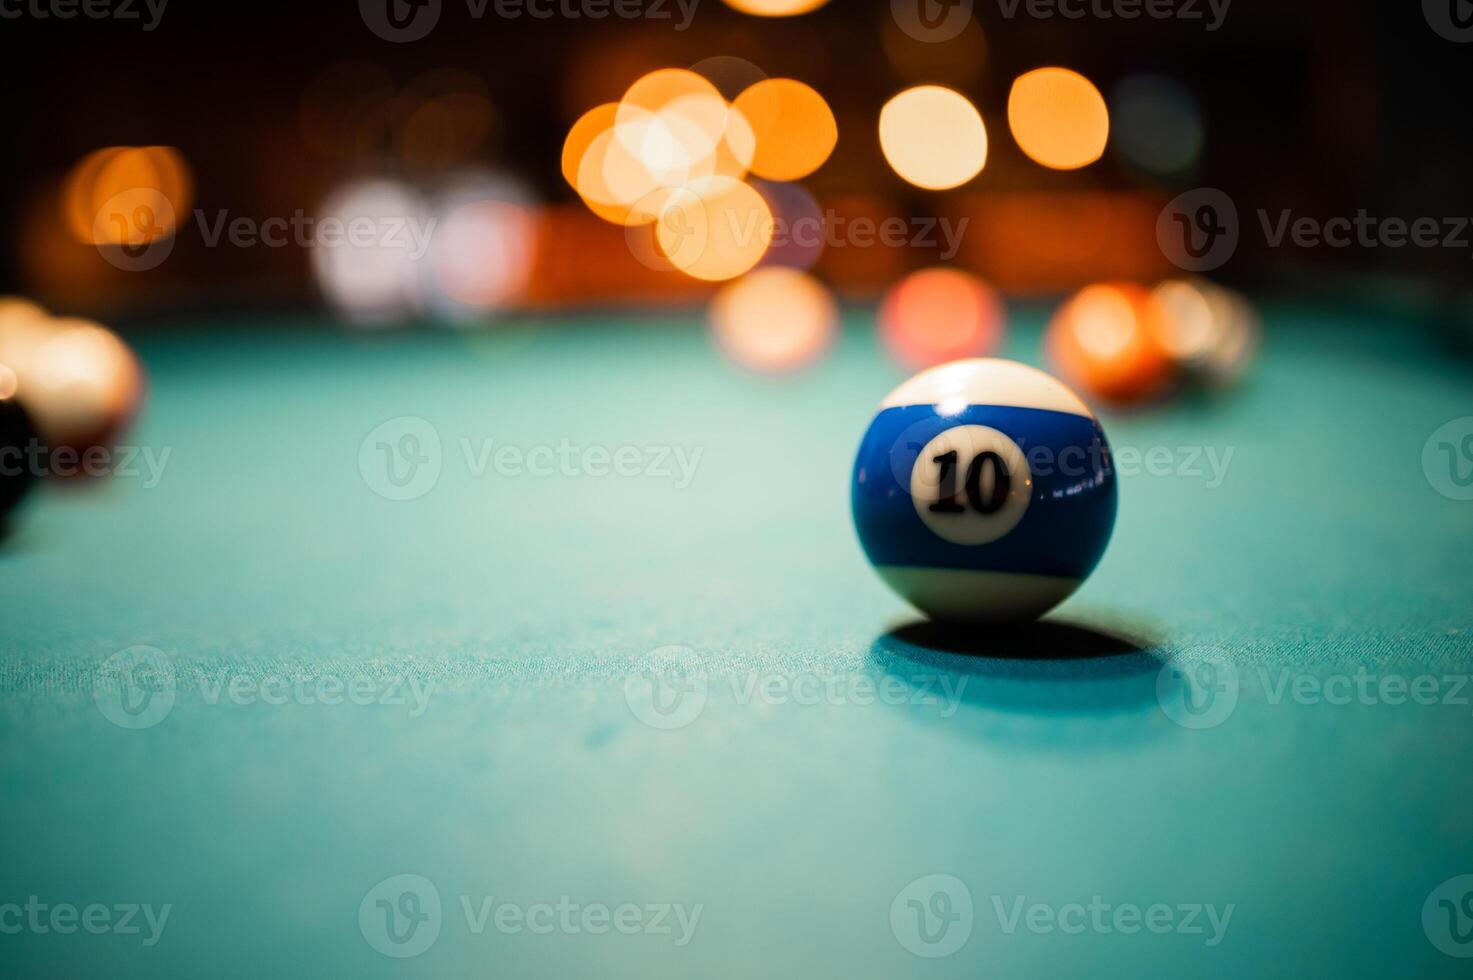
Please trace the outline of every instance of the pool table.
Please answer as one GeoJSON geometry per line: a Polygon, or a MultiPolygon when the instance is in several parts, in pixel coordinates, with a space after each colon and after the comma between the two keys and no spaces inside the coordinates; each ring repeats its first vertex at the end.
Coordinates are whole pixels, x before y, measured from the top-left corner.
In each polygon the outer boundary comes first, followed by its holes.
{"type": "MultiPolygon", "coordinates": [[[[905,376],[876,347],[867,310],[854,308],[827,359],[791,377],[756,377],[722,360],[692,312],[513,318],[488,330],[349,334],[311,317],[214,315],[133,334],[150,376],[149,400],[111,479],[54,481],[29,501],[0,547],[0,786],[0,957],[10,975],[801,977],[1467,976],[1473,927],[1473,507],[1437,471],[1433,432],[1473,413],[1469,369],[1422,331],[1363,310],[1282,301],[1265,305],[1265,348],[1238,388],[1127,413],[1101,411],[1120,471],[1120,515],[1105,559],[1080,591],[1036,626],[957,632],[922,623],[868,568],[851,526],[848,496],[854,450],[879,400],[905,376]]],[[[1039,364],[1044,308],[1020,308],[1003,354],[1039,364]]]]}

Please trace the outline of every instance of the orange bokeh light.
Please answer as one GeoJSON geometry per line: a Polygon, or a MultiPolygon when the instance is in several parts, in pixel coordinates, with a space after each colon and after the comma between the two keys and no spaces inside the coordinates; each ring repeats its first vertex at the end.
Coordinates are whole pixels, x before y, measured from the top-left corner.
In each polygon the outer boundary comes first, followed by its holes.
{"type": "Polygon", "coordinates": [[[1130,283],[1106,283],[1084,287],[1058,310],[1048,327],[1045,342],[1047,354],[1058,370],[1077,386],[1095,396],[1121,404],[1137,404],[1157,398],[1168,388],[1173,376],[1172,364],[1161,340],[1162,331],[1157,319],[1159,312],[1146,288],[1130,283]]]}
{"type": "Polygon", "coordinates": [[[957,269],[940,267],[916,271],[891,288],[881,303],[878,315],[879,334],[884,345],[899,362],[913,369],[967,357],[985,356],[995,353],[1002,343],[1005,327],[1004,309],[997,292],[970,273],[957,269]]]}
{"type": "Polygon", "coordinates": [[[618,109],[618,103],[605,103],[588,110],[572,125],[564,142],[561,157],[561,171],[568,184],[576,190],[578,186],[578,172],[584,156],[598,136],[613,127],[618,109]]]}
{"type": "Polygon", "coordinates": [[[728,177],[711,176],[674,190],[660,211],[656,226],[656,239],[661,251],[675,267],[694,278],[711,281],[732,279],[750,270],[761,260],[772,240],[774,224],[770,209],[760,194],[749,185],[728,177]]]}
{"type": "Polygon", "coordinates": [[[793,79],[780,78],[760,81],[743,91],[732,105],[745,118],[755,139],[755,153],[751,160],[751,172],[765,179],[787,181],[800,179],[818,169],[831,155],[838,140],[837,122],[827,103],[815,89],[793,79]]]}
{"type": "Polygon", "coordinates": [[[807,13],[825,5],[829,0],[723,0],[729,7],[747,14],[764,17],[780,17],[795,16],[807,13]]]}
{"type": "Polygon", "coordinates": [[[1081,168],[1095,162],[1103,154],[1109,134],[1109,115],[1105,100],[1093,83],[1079,73],[1059,67],[1045,67],[1027,73],[1014,80],[1008,103],[1009,125],[1017,143],[1027,156],[1046,167],[1064,170],[1081,168]]]}
{"type": "Polygon", "coordinates": [[[93,152],[76,164],[68,175],[63,192],[63,215],[69,232],[79,242],[94,245],[142,244],[174,234],[178,216],[186,212],[192,202],[193,184],[190,170],[178,151],[168,146],[112,147],[93,152]]]}
{"type": "Polygon", "coordinates": [[[798,270],[771,266],[756,271],[722,287],[711,302],[709,324],[719,347],[734,361],[750,369],[765,372],[793,371],[815,362],[831,345],[838,326],[838,306],[829,291],[812,277],[798,270]]]}

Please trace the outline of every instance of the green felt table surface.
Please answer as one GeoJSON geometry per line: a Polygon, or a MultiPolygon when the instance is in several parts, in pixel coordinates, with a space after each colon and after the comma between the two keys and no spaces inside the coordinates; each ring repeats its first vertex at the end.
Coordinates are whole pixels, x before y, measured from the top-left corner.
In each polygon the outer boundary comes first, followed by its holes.
{"type": "MultiPolygon", "coordinates": [[[[1284,305],[1266,309],[1266,346],[1249,382],[1224,396],[1102,418],[1115,450],[1138,449],[1109,552],[1089,582],[1040,627],[959,637],[926,629],[868,568],[849,523],[851,456],[880,398],[900,379],[855,312],[829,359],[794,378],[754,378],[721,360],[691,315],[513,323],[492,334],[356,337],[287,319],[202,322],[139,339],[152,382],[147,408],[128,441],[168,457],[161,474],[43,489],[0,548],[0,786],[0,955],[8,975],[829,976],[1465,976],[1473,900],[1459,906],[1473,874],[1473,504],[1438,494],[1423,468],[1423,444],[1441,424],[1473,413],[1469,370],[1396,321],[1284,305]],[[362,465],[403,416],[424,420],[441,442],[434,486],[405,501],[362,465]],[[639,474],[518,473],[486,463],[488,451],[637,447],[639,474]],[[66,930],[51,908],[169,908],[162,928],[66,930]]],[[[1037,363],[1041,316],[1024,311],[1004,353],[1037,363]]]]}

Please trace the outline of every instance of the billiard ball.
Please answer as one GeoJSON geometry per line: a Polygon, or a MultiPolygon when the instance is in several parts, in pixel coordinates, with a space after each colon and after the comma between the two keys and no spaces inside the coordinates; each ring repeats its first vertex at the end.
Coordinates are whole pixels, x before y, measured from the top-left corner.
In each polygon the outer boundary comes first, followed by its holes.
{"type": "Polygon", "coordinates": [[[140,406],[143,387],[143,370],[130,348],[111,330],[88,320],[69,318],[50,321],[48,335],[29,353],[24,369],[18,369],[19,383],[17,398],[26,408],[45,441],[52,447],[69,447],[83,452],[93,447],[110,447],[140,406]]]}
{"type": "Polygon", "coordinates": [[[862,549],[883,580],[901,596],[936,620],[1005,624],[1037,618],[1073,593],[1101,559],[1114,525],[1118,491],[1109,447],[1096,417],[1079,397],[1057,379],[1033,367],[997,358],[958,360],[923,371],[896,388],[882,402],[859,446],[850,490],[853,516],[862,549]]]}
{"type": "Polygon", "coordinates": [[[14,390],[14,375],[6,365],[0,364],[0,531],[4,530],[10,514],[31,488],[37,475],[37,467],[33,461],[37,435],[30,418],[21,405],[5,392],[14,390]]]}
{"type": "Polygon", "coordinates": [[[1250,301],[1240,293],[1200,279],[1178,279],[1161,282],[1151,291],[1151,302],[1157,314],[1152,318],[1158,329],[1167,353],[1180,377],[1192,385],[1209,389],[1223,389],[1239,381],[1255,357],[1261,330],[1257,313],[1250,301]]]}
{"type": "Polygon", "coordinates": [[[49,314],[42,308],[28,300],[18,297],[5,296],[0,298],[0,362],[20,376],[25,375],[37,350],[53,335],[52,320],[49,314]]]}
{"type": "Polygon", "coordinates": [[[1169,391],[1175,378],[1173,364],[1164,343],[1158,307],[1152,303],[1150,291],[1134,283],[1103,283],[1085,287],[1064,303],[1049,323],[1044,342],[1049,359],[1065,378],[1092,396],[1120,405],[1136,405],[1157,399],[1169,391]]]}

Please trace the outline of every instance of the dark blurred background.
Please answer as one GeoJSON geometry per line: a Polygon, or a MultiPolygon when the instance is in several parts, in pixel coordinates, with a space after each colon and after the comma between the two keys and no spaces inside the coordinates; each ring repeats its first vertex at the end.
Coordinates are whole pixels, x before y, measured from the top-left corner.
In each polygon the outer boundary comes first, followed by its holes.
{"type": "MultiPolygon", "coordinates": [[[[423,188],[467,171],[514,180],[524,200],[544,215],[528,280],[510,305],[553,308],[689,300],[712,288],[630,260],[620,229],[589,214],[559,170],[563,139],[584,110],[617,99],[642,73],[722,55],[743,59],[770,76],[798,78],[823,94],[838,121],[839,142],[826,163],[802,183],[827,212],[973,216],[977,221],[955,261],[1014,295],[1056,295],[1098,278],[1154,279],[1175,271],[1153,246],[1152,226],[1164,202],[1192,187],[1220,187],[1237,204],[1240,247],[1213,276],[1239,286],[1338,295],[1371,277],[1438,294],[1456,293],[1465,281],[1473,247],[1269,247],[1257,211],[1326,218],[1357,213],[1445,220],[1473,213],[1467,182],[1473,155],[1463,109],[1473,47],[1439,35],[1432,5],[1234,0],[1220,16],[1202,0],[1174,6],[1201,19],[1005,15],[1011,4],[978,2],[967,29],[948,43],[922,44],[898,30],[890,3],[834,0],[794,17],[755,17],[717,0],[699,0],[684,30],[685,10],[666,2],[667,18],[499,17],[493,4],[478,18],[463,0],[443,3],[437,24],[423,40],[392,44],[369,30],[359,4],[343,2],[285,7],[172,0],[150,30],[153,12],[134,3],[137,19],[39,16],[11,4],[0,23],[6,43],[0,71],[8,95],[0,288],[72,312],[143,322],[153,313],[201,308],[313,307],[324,293],[305,248],[208,247],[199,218],[317,215],[337,189],[368,175],[423,188]],[[66,212],[89,154],[108,147],[172,147],[182,175],[177,224],[168,258],[147,270],[121,269],[67,226],[66,212]],[[991,138],[985,170],[959,189],[937,192],[911,186],[887,166],[875,134],[878,111],[896,91],[929,81],[960,90],[979,108],[991,138]],[[1110,143],[1099,162],[1077,170],[1053,171],[1030,161],[1008,136],[1006,105],[1012,79],[1042,65],[1065,65],[1092,80],[1111,107],[1110,143]],[[450,92],[469,109],[449,134],[414,116],[416,102],[450,92]],[[1169,159],[1149,159],[1152,127],[1197,127],[1163,151],[1169,159]]],[[[925,248],[829,250],[814,270],[846,299],[871,298],[902,273],[937,261],[925,248]]]]}

